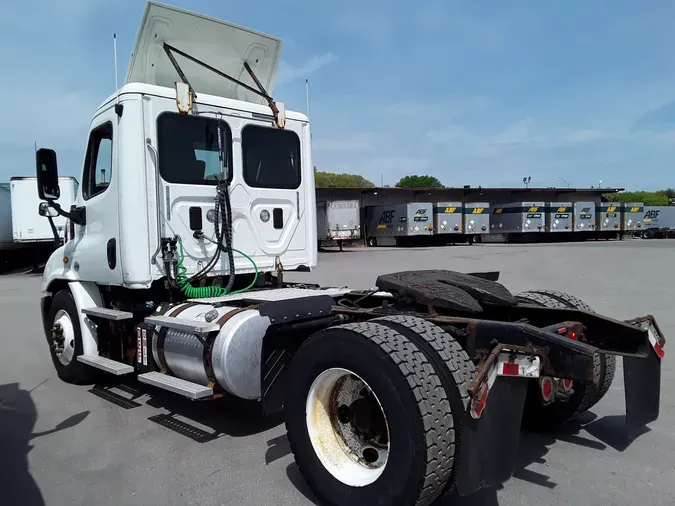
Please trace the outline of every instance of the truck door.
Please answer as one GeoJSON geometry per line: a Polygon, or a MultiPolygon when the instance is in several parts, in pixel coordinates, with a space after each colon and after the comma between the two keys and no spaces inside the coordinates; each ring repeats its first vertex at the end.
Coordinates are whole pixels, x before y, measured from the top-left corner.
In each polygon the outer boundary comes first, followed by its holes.
{"type": "Polygon", "coordinates": [[[101,113],[93,120],[86,152],[82,178],[75,205],[86,207],[86,225],[73,225],[73,235],[66,250],[72,252],[72,266],[81,280],[114,284],[122,282],[121,267],[119,259],[119,239],[118,192],[117,153],[115,140],[117,132],[117,118],[112,109],[101,113]]]}
{"type": "Polygon", "coordinates": [[[233,204],[241,205],[238,196],[248,195],[251,220],[247,231],[253,246],[263,257],[273,257],[285,253],[282,260],[287,264],[296,262],[306,263],[307,235],[307,219],[305,211],[305,195],[302,189],[301,137],[303,133],[299,123],[288,122],[284,131],[273,127],[266,123],[259,122],[246,124],[240,131],[242,161],[243,183],[242,188],[233,188],[233,204]]]}

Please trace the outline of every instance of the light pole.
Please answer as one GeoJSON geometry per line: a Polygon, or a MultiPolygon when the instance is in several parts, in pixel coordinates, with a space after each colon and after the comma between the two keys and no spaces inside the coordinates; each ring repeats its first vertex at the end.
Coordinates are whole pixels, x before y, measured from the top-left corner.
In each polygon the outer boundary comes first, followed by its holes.
{"type": "Polygon", "coordinates": [[[570,186],[568,182],[563,178],[560,176],[558,176],[558,180],[559,178],[565,185],[569,188],[570,186]]]}

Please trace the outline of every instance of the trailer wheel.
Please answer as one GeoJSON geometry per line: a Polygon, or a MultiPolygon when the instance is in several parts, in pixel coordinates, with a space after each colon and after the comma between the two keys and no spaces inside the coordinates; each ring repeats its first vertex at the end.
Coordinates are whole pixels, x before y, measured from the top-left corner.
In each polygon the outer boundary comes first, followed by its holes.
{"type": "Polygon", "coordinates": [[[52,335],[47,337],[50,342],[50,353],[58,376],[63,382],[79,384],[89,382],[94,376],[94,372],[84,364],[77,360],[77,356],[83,355],[83,349],[80,325],[76,305],[70,291],[66,289],[58,292],[53,298],[49,312],[49,324],[51,328],[46,329],[52,335]]]}
{"type": "Polygon", "coordinates": [[[448,400],[433,366],[415,344],[405,336],[383,325],[367,322],[336,326],[317,332],[300,347],[290,366],[286,394],[286,426],[291,449],[300,471],[322,504],[341,506],[360,504],[394,504],[426,506],[432,503],[444,489],[452,469],[453,443],[447,422],[451,418],[448,400]]]}
{"type": "MultiPolygon", "coordinates": [[[[616,357],[612,355],[597,355],[594,359],[594,382],[583,384],[575,383],[571,397],[567,402],[555,401],[551,404],[544,406],[539,400],[539,387],[537,383],[532,383],[528,393],[523,416],[523,425],[527,428],[535,430],[545,429],[564,423],[575,416],[588,410],[603,398],[611,386],[615,375],[616,363],[616,357]]],[[[555,308],[573,308],[593,312],[592,308],[578,298],[563,292],[544,289],[518,293],[516,297],[521,302],[555,308]]]]}

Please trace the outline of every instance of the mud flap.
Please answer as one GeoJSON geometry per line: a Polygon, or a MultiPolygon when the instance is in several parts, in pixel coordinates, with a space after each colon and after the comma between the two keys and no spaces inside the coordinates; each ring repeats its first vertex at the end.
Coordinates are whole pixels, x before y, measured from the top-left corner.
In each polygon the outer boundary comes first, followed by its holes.
{"type": "Polygon", "coordinates": [[[651,349],[646,358],[623,357],[626,410],[626,429],[629,437],[635,437],[642,432],[645,425],[656,420],[659,416],[660,404],[661,370],[661,359],[651,349]]]}
{"type": "Polygon", "coordinates": [[[653,316],[649,315],[626,321],[629,323],[642,328],[647,331],[648,340],[650,345],[646,357],[636,357],[624,356],[623,361],[626,408],[626,415],[625,419],[628,438],[635,438],[643,431],[645,425],[656,420],[659,416],[660,404],[661,374],[661,362],[664,355],[665,338],[653,316]]]}
{"type": "Polygon", "coordinates": [[[508,481],[514,473],[517,461],[522,416],[529,381],[522,378],[502,377],[498,377],[491,389],[486,406],[479,419],[473,419],[467,410],[465,414],[459,444],[459,459],[455,487],[459,495],[465,496],[484,488],[488,488],[508,481]]]}

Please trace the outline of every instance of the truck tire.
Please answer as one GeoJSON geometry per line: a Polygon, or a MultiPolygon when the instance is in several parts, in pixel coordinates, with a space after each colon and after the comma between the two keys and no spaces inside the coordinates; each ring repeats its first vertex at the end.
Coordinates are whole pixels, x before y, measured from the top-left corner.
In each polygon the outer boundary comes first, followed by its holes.
{"type": "Polygon", "coordinates": [[[80,384],[90,382],[95,376],[95,371],[77,360],[77,356],[83,355],[83,348],[80,325],[77,308],[70,290],[65,289],[60,291],[53,297],[48,317],[49,327],[58,325],[63,338],[63,352],[57,353],[50,345],[50,354],[59,378],[66,383],[80,384]]]}
{"type": "MultiPolygon", "coordinates": [[[[587,411],[603,398],[611,386],[615,375],[616,365],[616,357],[612,355],[597,355],[594,360],[594,383],[576,384],[572,395],[568,402],[555,401],[544,407],[539,401],[538,385],[533,382],[529,390],[523,417],[523,424],[526,428],[535,429],[545,429],[564,423],[575,416],[587,411]]],[[[522,302],[554,308],[573,308],[593,312],[592,308],[578,298],[563,292],[544,289],[539,289],[517,294],[516,298],[522,302]]]]}
{"type": "MultiPolygon", "coordinates": [[[[389,327],[408,338],[424,353],[435,369],[448,398],[450,409],[446,415],[449,419],[450,427],[449,436],[452,449],[453,471],[456,469],[455,461],[459,454],[463,416],[466,411],[470,398],[467,388],[474,379],[476,374],[475,365],[458,341],[442,328],[428,321],[418,317],[403,315],[384,316],[370,321],[389,327]]],[[[453,472],[444,491],[444,495],[454,489],[457,475],[453,472]]]]}
{"type": "Polygon", "coordinates": [[[300,472],[322,504],[337,506],[361,504],[387,504],[428,506],[444,491],[452,469],[453,447],[449,402],[433,365],[413,342],[401,333],[379,323],[363,322],[342,325],[321,330],[304,342],[293,359],[289,370],[285,405],[286,427],[291,449],[300,472]]]}

